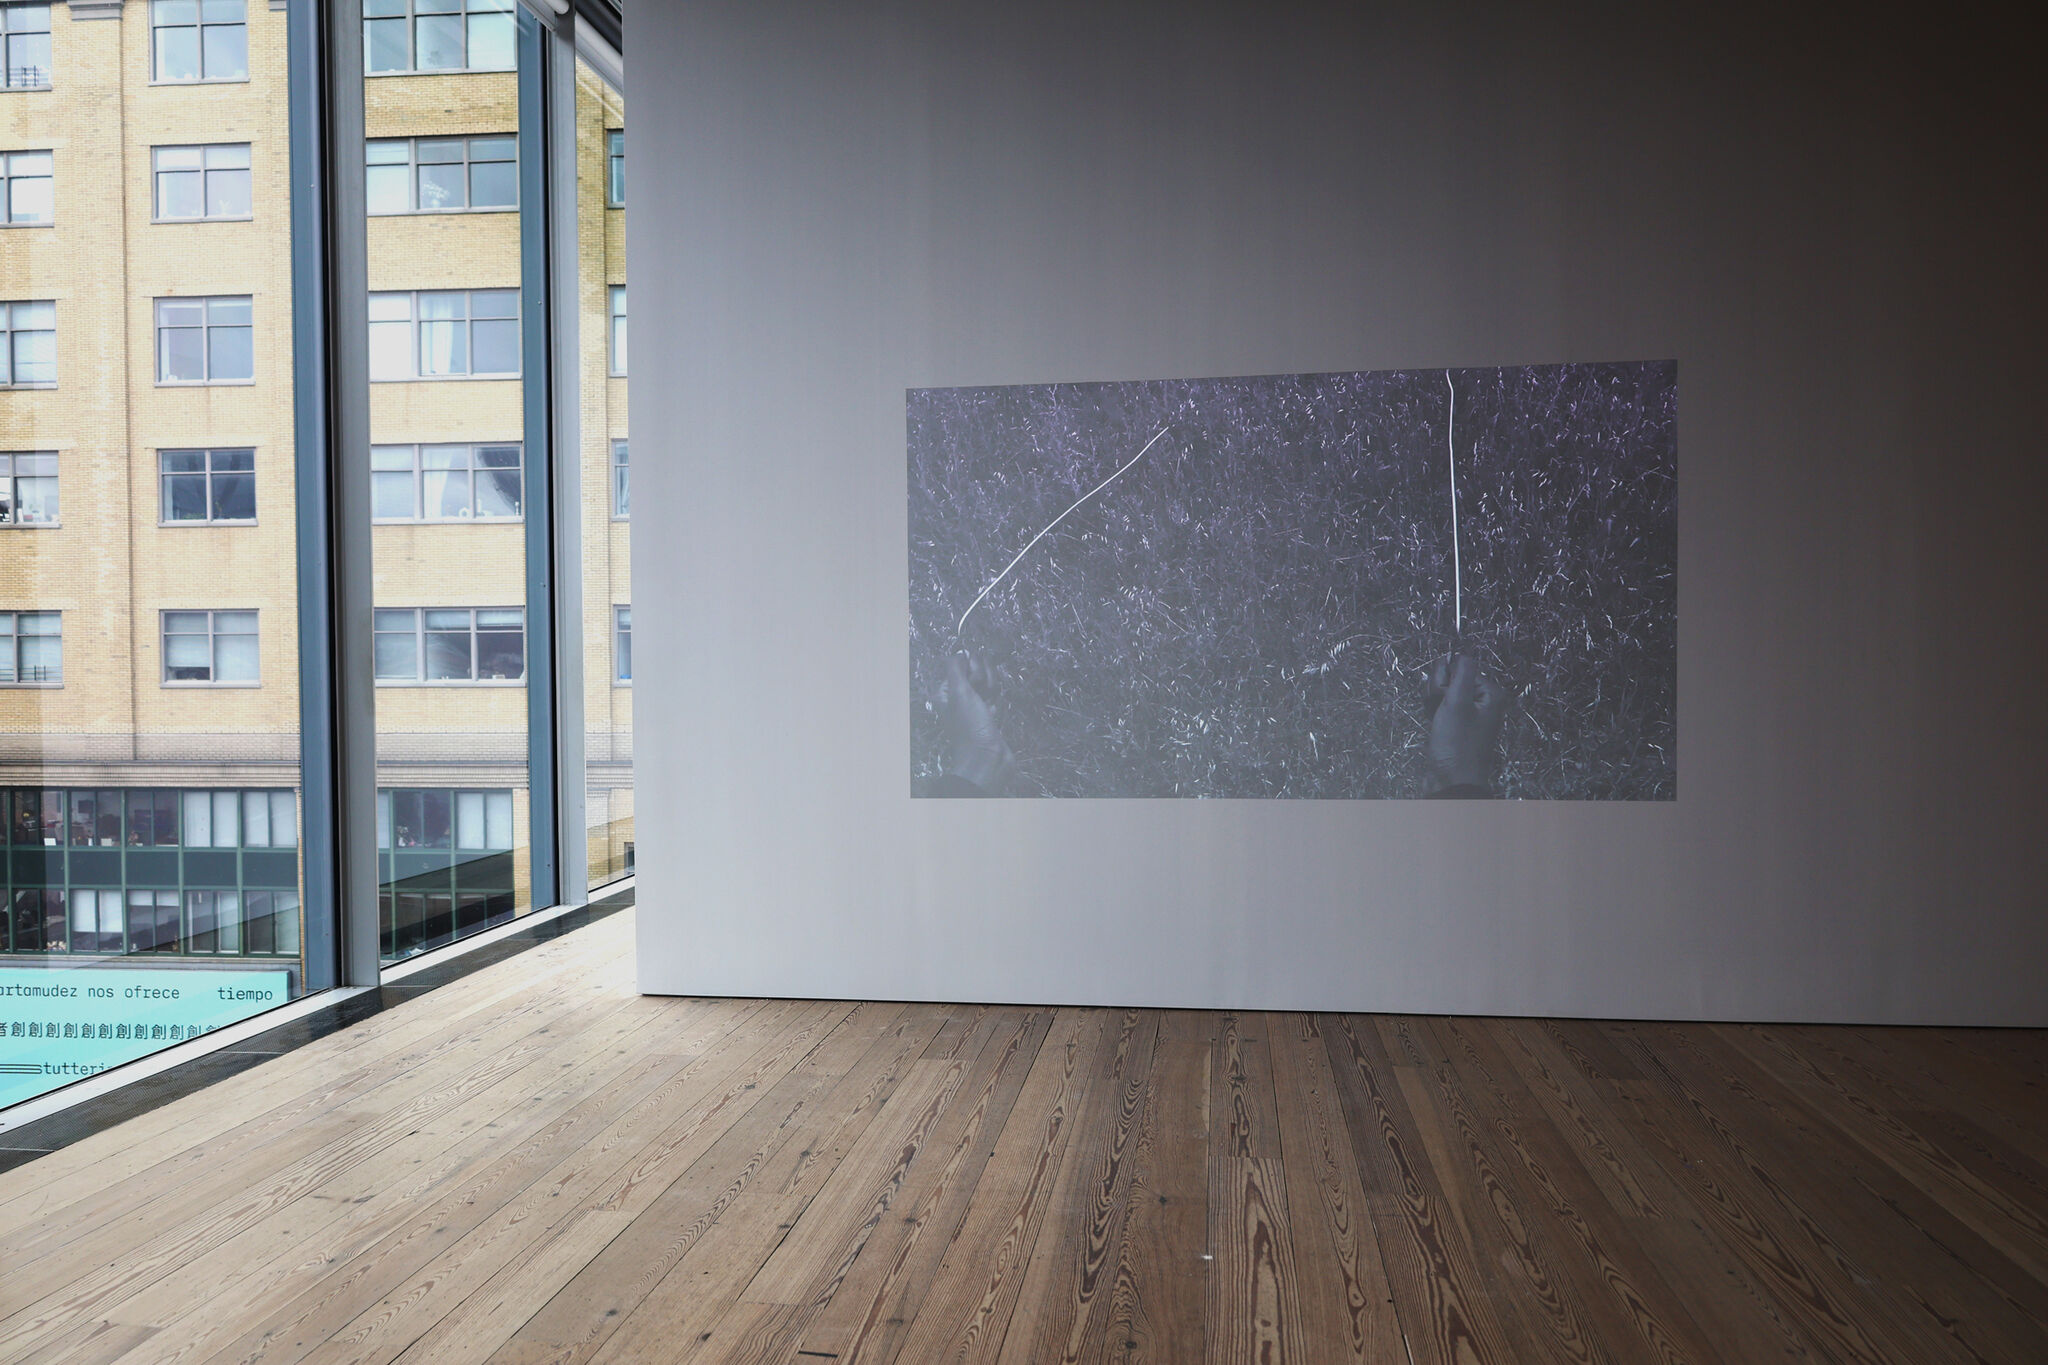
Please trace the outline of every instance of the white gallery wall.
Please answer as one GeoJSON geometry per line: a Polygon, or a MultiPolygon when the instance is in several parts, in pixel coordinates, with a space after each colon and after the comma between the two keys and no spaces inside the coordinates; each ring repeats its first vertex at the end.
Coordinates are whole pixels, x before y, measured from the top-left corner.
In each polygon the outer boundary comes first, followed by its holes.
{"type": "Polygon", "coordinates": [[[1480,5],[1052,5],[692,0],[631,6],[630,150],[640,983],[645,992],[1696,1018],[2048,1024],[2048,705],[2042,665],[2043,322],[2041,129],[2013,44],[1969,23],[1970,48],[1871,16],[1854,28],[1763,9],[1480,5]],[[904,391],[915,387],[1675,358],[1679,365],[1679,791],[1675,802],[914,800],[910,792],[904,391]]]}

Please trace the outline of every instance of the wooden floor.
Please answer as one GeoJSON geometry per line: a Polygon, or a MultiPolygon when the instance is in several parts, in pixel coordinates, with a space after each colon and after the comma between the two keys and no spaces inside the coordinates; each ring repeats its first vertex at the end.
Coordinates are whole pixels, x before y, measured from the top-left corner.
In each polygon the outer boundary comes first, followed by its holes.
{"type": "Polygon", "coordinates": [[[0,1177],[0,1361],[121,1362],[1115,1362],[2048,1361],[2048,1043],[2043,1034],[640,998],[630,985],[631,914],[619,914],[0,1177]]]}

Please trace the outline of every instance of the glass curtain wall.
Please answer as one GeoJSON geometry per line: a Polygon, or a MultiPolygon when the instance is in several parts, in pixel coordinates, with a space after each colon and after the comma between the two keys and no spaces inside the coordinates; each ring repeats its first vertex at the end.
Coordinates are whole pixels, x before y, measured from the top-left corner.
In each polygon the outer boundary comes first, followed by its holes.
{"type": "Polygon", "coordinates": [[[539,226],[543,205],[521,203],[520,141],[540,131],[521,128],[521,82],[539,78],[520,68],[519,15],[512,0],[436,5],[366,0],[364,43],[370,402],[380,955],[393,962],[533,909],[528,693],[531,672],[549,665],[530,640],[533,614],[547,608],[527,595],[527,521],[548,514],[530,498],[526,465],[546,452],[524,425],[526,385],[545,381],[525,372],[529,300],[522,297],[522,236],[539,226]]]}
{"type": "Polygon", "coordinates": [[[255,0],[143,0],[113,7],[1,3],[0,204],[0,1108],[220,1028],[304,993],[308,977],[302,878],[287,14],[255,0]]]}
{"type": "Polygon", "coordinates": [[[627,420],[626,350],[624,332],[626,178],[624,98],[588,61],[578,58],[576,74],[576,253],[580,301],[578,373],[583,564],[581,593],[585,738],[584,803],[589,883],[594,888],[632,873],[634,864],[634,821],[630,549],[631,470],[627,420]]]}

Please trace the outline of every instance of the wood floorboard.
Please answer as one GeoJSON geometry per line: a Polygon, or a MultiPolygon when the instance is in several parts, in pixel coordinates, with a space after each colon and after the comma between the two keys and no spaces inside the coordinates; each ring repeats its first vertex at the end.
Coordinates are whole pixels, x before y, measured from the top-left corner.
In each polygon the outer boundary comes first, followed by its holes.
{"type": "Polygon", "coordinates": [[[2014,1365],[2048,1362],[2048,1032],[1737,1025],[641,997],[631,989],[632,914],[624,911],[0,1175],[0,1361],[90,1365],[912,1365],[973,1361],[999,1365],[1504,1365],[1786,1361],[2014,1365]]]}

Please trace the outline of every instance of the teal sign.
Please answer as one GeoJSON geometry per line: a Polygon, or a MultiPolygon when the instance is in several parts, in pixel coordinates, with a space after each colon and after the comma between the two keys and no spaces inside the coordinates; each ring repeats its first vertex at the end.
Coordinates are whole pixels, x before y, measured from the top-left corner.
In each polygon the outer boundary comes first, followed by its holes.
{"type": "Polygon", "coordinates": [[[289,999],[288,972],[195,971],[118,968],[99,969],[0,968],[0,1108],[274,1008],[289,999]]]}

